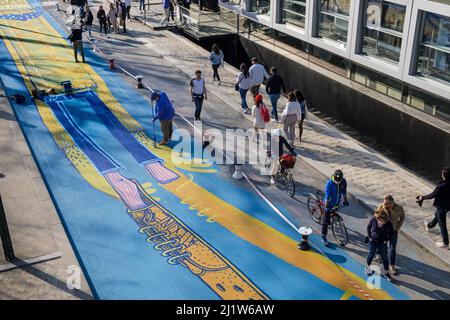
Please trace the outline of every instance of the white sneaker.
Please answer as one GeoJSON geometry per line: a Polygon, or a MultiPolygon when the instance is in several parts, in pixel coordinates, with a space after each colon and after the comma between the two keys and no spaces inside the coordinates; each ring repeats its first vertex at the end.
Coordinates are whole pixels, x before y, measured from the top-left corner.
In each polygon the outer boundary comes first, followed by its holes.
{"type": "Polygon", "coordinates": [[[275,179],[272,177],[271,176],[270,182],[271,184],[275,184],[275,179]]]}
{"type": "Polygon", "coordinates": [[[249,109],[247,108],[248,109],[244,109],[243,112],[244,114],[248,114],[249,109]]]}
{"type": "Polygon", "coordinates": [[[431,230],[428,226],[428,222],[426,220],[424,221],[425,229],[427,232],[431,232],[431,230]]]}
{"type": "Polygon", "coordinates": [[[449,245],[447,245],[442,242],[438,242],[437,241],[436,246],[443,249],[448,249],[449,247],[449,245]]]}

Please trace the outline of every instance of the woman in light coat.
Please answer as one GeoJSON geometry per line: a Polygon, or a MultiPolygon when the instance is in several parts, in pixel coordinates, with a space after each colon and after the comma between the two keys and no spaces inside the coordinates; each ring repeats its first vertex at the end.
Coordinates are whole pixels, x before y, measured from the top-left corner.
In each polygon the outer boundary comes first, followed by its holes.
{"type": "Polygon", "coordinates": [[[255,98],[255,105],[253,105],[252,110],[252,115],[254,119],[253,123],[253,127],[254,131],[253,132],[252,139],[253,141],[257,141],[259,133],[259,129],[265,129],[265,122],[264,122],[261,110],[264,105],[262,96],[258,94],[255,98]]]}
{"type": "Polygon", "coordinates": [[[295,126],[301,118],[301,107],[299,103],[296,99],[294,92],[290,92],[288,95],[288,102],[281,116],[282,121],[284,125],[284,130],[285,134],[289,140],[289,142],[291,145],[294,143],[295,135],[295,126]]]}
{"type": "Polygon", "coordinates": [[[110,25],[115,33],[118,33],[118,16],[116,8],[115,8],[113,3],[110,3],[109,5],[109,9],[107,15],[108,20],[110,25]]]}

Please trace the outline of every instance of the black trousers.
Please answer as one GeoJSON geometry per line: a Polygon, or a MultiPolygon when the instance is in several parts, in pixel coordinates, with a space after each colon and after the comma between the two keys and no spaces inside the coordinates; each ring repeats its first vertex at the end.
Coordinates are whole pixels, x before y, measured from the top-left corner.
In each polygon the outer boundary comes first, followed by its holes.
{"type": "Polygon", "coordinates": [[[439,225],[442,238],[444,244],[447,245],[449,244],[449,239],[446,221],[446,217],[447,213],[449,210],[448,209],[440,208],[436,208],[435,216],[434,218],[428,225],[429,228],[434,228],[438,223],[439,225]]]}
{"type": "Polygon", "coordinates": [[[219,68],[221,64],[220,63],[218,64],[212,64],[213,72],[213,78],[216,79],[216,77],[218,81],[221,81],[220,78],[218,71],[219,68]]]}

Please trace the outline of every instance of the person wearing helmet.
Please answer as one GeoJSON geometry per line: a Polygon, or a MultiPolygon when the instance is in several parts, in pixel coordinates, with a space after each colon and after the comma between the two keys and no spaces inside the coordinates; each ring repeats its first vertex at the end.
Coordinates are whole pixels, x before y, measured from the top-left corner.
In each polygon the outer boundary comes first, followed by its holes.
{"type": "Polygon", "coordinates": [[[330,223],[330,217],[334,207],[335,207],[341,203],[342,198],[344,199],[343,206],[349,206],[346,189],[347,187],[347,183],[341,170],[336,170],[333,174],[330,179],[327,183],[325,189],[325,212],[322,218],[322,242],[324,245],[328,245],[327,237],[328,227],[330,223]]]}
{"type": "Polygon", "coordinates": [[[272,130],[270,141],[270,146],[268,149],[268,153],[272,159],[271,163],[271,167],[269,168],[271,179],[271,184],[275,184],[275,176],[278,171],[280,164],[279,160],[284,153],[284,147],[286,147],[291,154],[295,156],[296,154],[294,148],[291,146],[283,135],[283,131],[279,129],[274,129],[276,130],[272,130]]]}
{"type": "Polygon", "coordinates": [[[172,121],[173,116],[174,117],[175,113],[174,109],[166,93],[162,91],[157,92],[152,92],[151,97],[151,101],[156,101],[155,108],[155,115],[153,121],[160,120],[160,126],[163,136],[163,140],[159,143],[162,145],[166,145],[171,138],[173,130],[172,121]]]}

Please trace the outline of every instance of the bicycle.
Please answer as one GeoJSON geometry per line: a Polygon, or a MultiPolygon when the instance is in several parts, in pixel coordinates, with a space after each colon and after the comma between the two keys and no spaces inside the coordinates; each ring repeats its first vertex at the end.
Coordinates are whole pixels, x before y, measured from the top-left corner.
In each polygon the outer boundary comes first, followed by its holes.
{"type": "MultiPolygon", "coordinates": [[[[335,239],[340,245],[344,247],[348,242],[348,233],[342,217],[338,214],[338,210],[342,207],[338,205],[332,208],[330,217],[331,223],[331,228],[333,235],[335,239]]],[[[317,190],[315,195],[310,193],[307,200],[307,205],[308,211],[315,222],[319,224],[321,223],[321,219],[325,212],[325,202],[323,199],[324,195],[321,190],[317,190]]]]}
{"type": "MultiPolygon", "coordinates": [[[[295,193],[295,183],[291,171],[290,173],[290,168],[294,167],[295,162],[295,158],[294,156],[294,161],[292,165],[290,167],[286,167],[280,160],[280,165],[277,172],[274,177],[275,180],[283,180],[286,193],[291,197],[294,197],[295,193]]],[[[272,166],[272,159],[270,151],[269,152],[268,150],[267,155],[265,162],[265,168],[268,169],[272,166]]]]}

